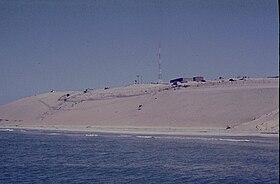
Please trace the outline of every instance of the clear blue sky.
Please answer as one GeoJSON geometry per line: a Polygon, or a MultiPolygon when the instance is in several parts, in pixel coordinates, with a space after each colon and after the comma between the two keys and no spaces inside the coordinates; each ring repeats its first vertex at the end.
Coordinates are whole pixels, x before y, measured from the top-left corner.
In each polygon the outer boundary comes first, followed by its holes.
{"type": "Polygon", "coordinates": [[[201,75],[208,79],[214,79],[220,76],[231,77],[242,75],[254,77],[264,77],[278,75],[279,62],[278,31],[278,5],[277,0],[0,0],[0,105],[19,98],[53,90],[61,91],[68,90],[83,90],[87,88],[100,88],[127,85],[133,83],[137,74],[143,75],[143,82],[157,82],[157,54],[159,42],[161,41],[163,80],[168,81],[175,77],[201,75]]]}

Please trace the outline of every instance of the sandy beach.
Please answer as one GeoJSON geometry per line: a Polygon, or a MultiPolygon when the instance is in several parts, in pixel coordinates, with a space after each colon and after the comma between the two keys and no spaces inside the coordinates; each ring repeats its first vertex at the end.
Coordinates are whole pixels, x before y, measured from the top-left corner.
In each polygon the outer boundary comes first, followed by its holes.
{"type": "Polygon", "coordinates": [[[0,108],[0,129],[14,129],[12,128],[25,129],[59,130],[116,133],[158,134],[175,135],[216,135],[243,136],[247,135],[252,136],[279,136],[279,78],[249,78],[245,80],[236,79],[236,81],[230,81],[227,79],[216,80],[204,82],[189,82],[186,86],[176,87],[166,84],[136,84],[123,87],[104,89],[89,89],[84,91],[50,92],[21,99],[2,106],[0,108]]]}

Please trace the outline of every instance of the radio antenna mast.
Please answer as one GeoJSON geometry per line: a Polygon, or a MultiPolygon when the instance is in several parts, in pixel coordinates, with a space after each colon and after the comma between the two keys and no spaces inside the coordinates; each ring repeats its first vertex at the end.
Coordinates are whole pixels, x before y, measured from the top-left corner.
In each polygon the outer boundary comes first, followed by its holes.
{"type": "Polygon", "coordinates": [[[158,83],[162,83],[162,67],[161,52],[161,43],[159,43],[158,58],[158,83]]]}

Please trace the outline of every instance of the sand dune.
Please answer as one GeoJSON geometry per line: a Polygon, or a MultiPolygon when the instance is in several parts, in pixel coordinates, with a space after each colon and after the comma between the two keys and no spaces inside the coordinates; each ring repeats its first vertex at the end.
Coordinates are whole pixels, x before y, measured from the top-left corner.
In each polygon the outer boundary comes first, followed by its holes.
{"type": "Polygon", "coordinates": [[[168,84],[142,84],[110,89],[88,90],[86,93],[77,91],[65,92],[52,92],[25,98],[5,105],[0,108],[0,127],[34,128],[84,130],[92,131],[101,130],[123,130],[134,129],[143,130],[147,129],[161,132],[160,130],[166,131],[170,130],[174,131],[181,130],[189,131],[196,130],[207,132],[214,130],[230,132],[234,133],[239,132],[254,132],[279,133],[279,79],[272,79],[264,78],[262,79],[255,79],[239,80],[232,82],[224,80],[209,81],[205,83],[188,83],[188,87],[172,87],[168,84]]]}
{"type": "Polygon", "coordinates": [[[260,117],[254,120],[249,122],[243,123],[235,127],[234,128],[238,130],[248,131],[252,131],[271,132],[279,132],[279,109],[276,110],[271,112],[263,115],[260,117]]]}

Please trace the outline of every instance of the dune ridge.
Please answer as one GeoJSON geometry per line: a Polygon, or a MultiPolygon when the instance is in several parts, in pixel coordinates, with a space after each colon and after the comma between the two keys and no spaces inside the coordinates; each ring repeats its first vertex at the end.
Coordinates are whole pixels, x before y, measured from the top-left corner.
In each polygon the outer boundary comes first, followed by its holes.
{"type": "Polygon", "coordinates": [[[100,132],[161,133],[168,134],[179,134],[208,133],[237,135],[241,133],[248,134],[279,134],[279,78],[252,78],[244,80],[238,80],[231,82],[226,79],[203,82],[190,82],[184,87],[175,87],[168,84],[140,84],[108,89],[103,89],[80,91],[56,92],[51,92],[21,99],[2,106],[0,108],[0,128],[18,128],[51,129],[100,132]]]}

